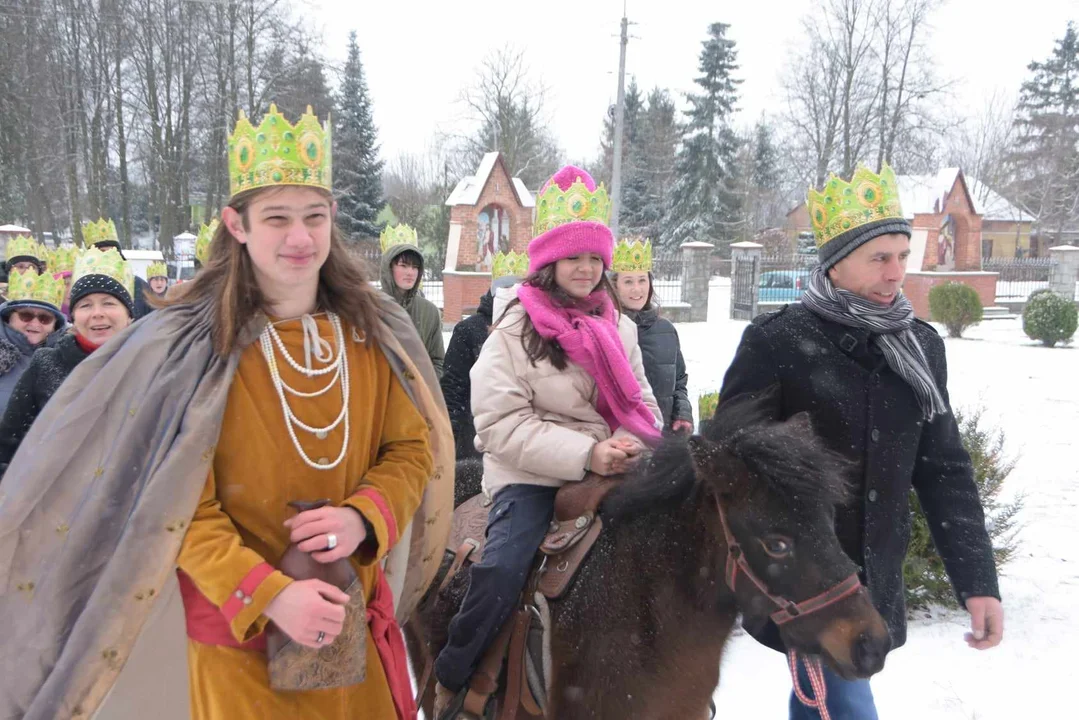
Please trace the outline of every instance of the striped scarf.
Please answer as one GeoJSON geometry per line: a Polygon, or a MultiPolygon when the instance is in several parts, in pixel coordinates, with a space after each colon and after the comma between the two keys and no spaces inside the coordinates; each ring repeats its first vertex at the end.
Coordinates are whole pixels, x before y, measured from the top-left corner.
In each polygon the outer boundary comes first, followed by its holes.
{"type": "Polygon", "coordinates": [[[909,299],[900,293],[889,307],[880,305],[849,291],[835,288],[819,265],[812,271],[809,286],[801,298],[802,305],[823,319],[849,327],[867,330],[883,352],[887,365],[912,387],[927,420],[948,412],[948,408],[930,370],[923,350],[911,328],[915,316],[909,299]]]}

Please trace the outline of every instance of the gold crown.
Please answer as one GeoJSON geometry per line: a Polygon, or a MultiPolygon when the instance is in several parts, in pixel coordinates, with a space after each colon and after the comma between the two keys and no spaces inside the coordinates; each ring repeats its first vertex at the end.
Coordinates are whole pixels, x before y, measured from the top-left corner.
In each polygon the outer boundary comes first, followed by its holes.
{"type": "Polygon", "coordinates": [[[652,244],[650,240],[641,238],[622,239],[614,248],[611,270],[615,272],[651,272],[653,264],[653,255],[652,244]]]}
{"type": "Polygon", "coordinates": [[[195,259],[204,267],[209,259],[210,245],[220,221],[216,218],[209,224],[201,224],[195,244],[195,259]]]}
{"type": "Polygon", "coordinates": [[[157,277],[168,277],[168,269],[166,263],[162,262],[154,262],[149,264],[147,271],[147,278],[149,279],[157,277]]]}
{"type": "Polygon", "coordinates": [[[698,407],[700,421],[709,420],[713,418],[718,407],[720,393],[717,390],[712,392],[704,393],[699,396],[698,407]]]}
{"type": "Polygon", "coordinates": [[[50,272],[55,273],[73,272],[76,260],[81,251],[80,248],[73,246],[60,246],[49,252],[48,267],[50,272]]]}
{"type": "Polygon", "coordinates": [[[33,268],[21,273],[18,269],[10,271],[9,277],[7,295],[9,301],[25,301],[30,300],[49,304],[58,311],[63,302],[66,289],[64,280],[55,278],[50,274],[40,274],[33,268]]]}
{"type": "Polygon", "coordinates": [[[572,222],[591,221],[608,224],[611,210],[611,203],[603,183],[598,185],[595,191],[590,191],[579,176],[564,192],[557,183],[553,182],[539,195],[536,204],[536,217],[533,234],[538,235],[556,227],[572,222]]]}
{"type": "Polygon", "coordinates": [[[13,259],[21,257],[30,257],[40,262],[46,259],[46,248],[38,243],[34,238],[20,235],[9,240],[6,249],[6,259],[9,264],[13,259]]]}
{"type": "Polygon", "coordinates": [[[96,247],[88,247],[79,256],[76,261],[73,277],[73,284],[77,282],[82,278],[91,275],[101,275],[109,277],[116,281],[125,288],[133,300],[135,296],[135,284],[134,273],[129,262],[124,259],[116,248],[101,249],[96,247]]]}
{"type": "Polygon", "coordinates": [[[499,252],[493,259],[492,266],[492,280],[508,276],[518,277],[523,278],[528,275],[528,269],[529,259],[527,253],[518,253],[512,250],[508,253],[499,252]]]}
{"type": "Polygon", "coordinates": [[[387,226],[382,232],[380,236],[380,241],[381,251],[384,253],[392,247],[399,245],[410,245],[418,247],[418,235],[415,229],[406,224],[400,224],[396,226],[387,226]]]}
{"type": "Polygon", "coordinates": [[[84,240],[84,246],[89,247],[102,242],[118,242],[118,234],[114,222],[110,219],[101,218],[95,222],[84,222],[82,225],[82,233],[84,240]]]}
{"type": "Polygon", "coordinates": [[[872,222],[890,219],[903,219],[896,176],[891,167],[885,164],[878,175],[864,167],[857,167],[849,183],[832,174],[820,193],[811,187],[807,194],[807,207],[814,232],[817,248],[847,232],[872,222]]]}
{"type": "Polygon", "coordinates": [[[272,104],[256,130],[241,109],[235,128],[228,141],[228,159],[230,183],[230,196],[256,188],[286,185],[306,186],[332,190],[332,166],[331,125],[328,117],[325,125],[321,125],[310,105],[295,125],[290,124],[277,109],[276,104],[272,104]]]}

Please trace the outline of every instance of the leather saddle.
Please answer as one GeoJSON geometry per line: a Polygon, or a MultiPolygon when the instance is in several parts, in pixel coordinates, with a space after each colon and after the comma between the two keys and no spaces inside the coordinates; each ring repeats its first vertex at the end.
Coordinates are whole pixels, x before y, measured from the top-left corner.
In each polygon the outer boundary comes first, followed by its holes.
{"type": "MultiPolygon", "coordinates": [[[[470,682],[459,709],[481,718],[489,698],[496,692],[504,665],[506,672],[506,694],[498,716],[499,720],[514,720],[519,709],[524,717],[543,717],[546,689],[538,678],[537,663],[529,649],[543,644],[544,622],[540,619],[547,614],[546,600],[557,600],[564,595],[602,530],[602,520],[598,515],[598,508],[604,498],[621,480],[589,473],[581,482],[565,484],[556,494],[554,518],[542,543],[520,607],[509,619],[485,655],[470,682]]],[[[468,563],[478,563],[483,556],[487,518],[492,501],[481,493],[464,503],[455,510],[447,552],[455,557],[437,591],[441,592],[468,563]]],[[[426,679],[421,684],[421,695],[424,690],[426,679]]]]}

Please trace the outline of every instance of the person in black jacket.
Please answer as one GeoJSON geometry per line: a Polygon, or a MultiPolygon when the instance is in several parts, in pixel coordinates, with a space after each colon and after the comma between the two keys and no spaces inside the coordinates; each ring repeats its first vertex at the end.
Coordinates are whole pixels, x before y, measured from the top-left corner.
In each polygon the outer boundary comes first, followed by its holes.
{"type": "Polygon", "coordinates": [[[475,429],[471,406],[471,384],[470,373],[489,334],[492,323],[497,319],[493,317],[494,296],[500,289],[513,287],[527,271],[527,255],[512,252],[505,255],[501,253],[495,257],[492,273],[493,280],[491,289],[481,297],[476,312],[455,325],[446,353],[440,384],[449,414],[454,435],[457,461],[482,457],[474,445],[475,429]]]}
{"type": "Polygon", "coordinates": [[[642,353],[645,372],[663,416],[665,429],[680,433],[691,432],[694,427],[692,405],[689,400],[687,388],[688,378],[677,332],[673,324],[660,316],[654,293],[652,269],[652,249],[650,240],[621,240],[615,249],[612,265],[612,283],[615,287],[624,312],[638,325],[638,340],[642,353]]]}
{"type": "Polygon", "coordinates": [[[98,347],[132,323],[135,310],[131,294],[134,289],[134,276],[129,265],[114,248],[103,252],[89,248],[76,263],[70,299],[73,331],[62,336],[53,347],[46,347],[34,353],[29,365],[16,383],[0,424],[0,477],[5,472],[26,434],[47,402],[76,367],[98,347]]]}
{"type": "MultiPolygon", "coordinates": [[[[843,549],[861,569],[861,578],[890,629],[894,648],[906,642],[906,617],[902,568],[910,535],[909,491],[913,488],[928,519],[933,538],[959,599],[972,616],[968,644],[978,650],[993,647],[1002,640],[1003,615],[991,545],[969,455],[964,448],[948,399],[945,345],[933,327],[914,318],[910,302],[900,291],[910,250],[910,228],[901,211],[894,173],[886,165],[879,176],[860,167],[849,184],[832,177],[822,194],[810,189],[808,204],[821,260],[800,303],[756,319],[746,330],[722,386],[719,405],[746,394],[771,396],[777,421],[807,411],[817,432],[830,448],[853,460],[852,502],[837,509],[836,530],[843,549]]],[[[833,717],[877,718],[868,680],[845,681],[826,669],[827,707],[833,717]]],[[[783,650],[775,625],[767,621],[747,629],[764,644],[783,650]]],[[[802,706],[793,693],[790,702],[790,718],[819,718],[817,711],[802,706]]],[[[799,674],[803,689],[813,697],[803,669],[799,674]]]]}

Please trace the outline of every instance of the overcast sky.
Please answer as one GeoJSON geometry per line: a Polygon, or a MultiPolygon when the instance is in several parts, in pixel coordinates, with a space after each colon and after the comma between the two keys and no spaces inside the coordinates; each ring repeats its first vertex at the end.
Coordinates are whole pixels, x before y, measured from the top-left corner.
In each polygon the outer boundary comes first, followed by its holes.
{"type": "MultiPolygon", "coordinates": [[[[618,59],[618,31],[624,0],[530,3],[513,0],[395,0],[387,3],[346,0],[309,0],[314,6],[313,20],[323,31],[330,60],[343,63],[349,30],[357,31],[385,159],[402,152],[422,152],[436,134],[461,127],[463,112],[457,100],[486,54],[507,44],[523,49],[533,72],[549,89],[546,106],[554,133],[568,160],[586,160],[597,154],[603,117],[615,94],[618,59]]],[[[795,0],[776,0],[721,3],[686,0],[627,0],[632,33],[627,56],[627,78],[634,74],[642,88],[665,87],[678,94],[692,90],[701,43],[710,22],[727,22],[739,53],[741,85],[740,122],[751,123],[762,113],[780,113],[784,104],[779,79],[789,57],[789,48],[802,42],[801,15],[818,4],[795,0]]],[[[1000,10],[988,11],[988,0],[941,0],[934,14],[929,47],[943,75],[957,80],[957,111],[977,110],[994,91],[1015,94],[1027,74],[1027,63],[1046,58],[1070,19],[1079,22],[1079,0],[1024,0],[1020,3],[996,3],[1000,10]]]]}

